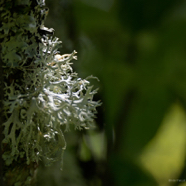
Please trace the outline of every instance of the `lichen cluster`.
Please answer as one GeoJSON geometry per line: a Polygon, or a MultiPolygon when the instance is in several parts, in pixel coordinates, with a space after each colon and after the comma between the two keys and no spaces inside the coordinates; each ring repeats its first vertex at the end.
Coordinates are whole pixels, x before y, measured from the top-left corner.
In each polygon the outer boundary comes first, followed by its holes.
{"type": "Polygon", "coordinates": [[[71,124],[77,129],[86,128],[92,125],[96,111],[96,107],[100,105],[100,102],[93,101],[93,97],[96,92],[89,84],[89,80],[80,78],[73,72],[70,61],[76,58],[74,50],[71,54],[60,55],[58,49],[61,42],[55,37],[53,37],[53,29],[49,29],[44,26],[44,21],[48,10],[45,6],[44,0],[5,0],[0,2],[0,43],[1,57],[3,61],[4,79],[4,106],[3,111],[5,119],[4,125],[3,155],[6,165],[10,165],[15,160],[19,158],[26,158],[27,164],[31,162],[38,162],[42,156],[46,161],[46,165],[61,158],[63,151],[66,147],[66,144],[61,126],[65,125],[68,131],[71,124]]]}

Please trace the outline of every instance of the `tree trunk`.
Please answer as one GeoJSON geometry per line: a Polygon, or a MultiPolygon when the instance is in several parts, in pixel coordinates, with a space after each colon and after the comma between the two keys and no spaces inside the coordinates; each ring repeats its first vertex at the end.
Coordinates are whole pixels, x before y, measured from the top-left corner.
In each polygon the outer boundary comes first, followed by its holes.
{"type": "MultiPolygon", "coordinates": [[[[2,133],[2,129],[3,117],[5,121],[9,118],[12,112],[10,106],[12,105],[3,105],[2,99],[8,100],[12,98],[16,95],[16,91],[22,94],[26,94],[26,89],[31,89],[29,79],[27,86],[23,80],[29,77],[24,77],[25,73],[21,68],[35,66],[36,57],[39,52],[39,45],[41,42],[42,31],[41,28],[47,12],[47,8],[45,6],[44,1],[40,0],[0,0],[0,57],[1,61],[0,72],[1,90],[0,94],[1,104],[1,109],[5,108],[3,111],[1,110],[1,142],[6,132],[2,133]],[[10,88],[5,90],[4,90],[3,86],[10,88]],[[25,87],[20,87],[24,84],[25,87]]],[[[12,141],[15,139],[9,137],[9,141],[3,141],[2,153],[0,154],[1,156],[3,152],[3,158],[5,161],[4,167],[1,160],[1,167],[0,171],[1,177],[2,182],[4,178],[5,186],[22,186],[33,185],[34,183],[36,171],[38,166],[38,162],[31,162],[29,164],[25,154],[21,156],[17,156],[16,152],[12,153],[11,149],[16,148],[12,141]],[[12,144],[9,143],[10,140],[12,144]]],[[[10,130],[13,130],[13,124],[14,120],[11,121],[7,134],[10,135],[10,130]]],[[[19,135],[20,131],[19,129],[15,129],[15,138],[19,135]]],[[[32,73],[31,69],[29,73],[32,73]]]]}

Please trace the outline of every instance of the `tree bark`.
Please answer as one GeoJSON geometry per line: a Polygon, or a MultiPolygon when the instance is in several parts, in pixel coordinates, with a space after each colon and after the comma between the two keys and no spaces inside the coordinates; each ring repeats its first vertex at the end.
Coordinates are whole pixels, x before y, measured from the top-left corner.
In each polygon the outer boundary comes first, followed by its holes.
{"type": "MultiPolygon", "coordinates": [[[[36,59],[41,41],[42,30],[40,29],[42,25],[48,10],[45,6],[44,1],[40,0],[1,0],[0,3],[0,62],[0,84],[1,88],[0,95],[1,121],[0,132],[0,138],[1,142],[4,137],[3,133],[3,129],[2,122],[3,124],[6,117],[11,115],[7,113],[7,110],[2,110],[4,97],[5,92],[4,91],[4,85],[9,86],[15,82],[21,85],[22,81],[25,77],[23,71],[19,70],[18,65],[22,62],[23,66],[30,66],[36,59]]],[[[8,143],[2,143],[2,147],[0,153],[1,158],[0,161],[0,178],[1,186],[3,186],[3,179],[6,186],[21,186],[34,185],[35,181],[36,171],[38,166],[38,162],[31,162],[29,165],[25,156],[25,154],[21,159],[19,155],[16,162],[15,160],[10,164],[4,163],[4,167],[3,164],[2,155],[3,155],[12,148],[10,146],[8,143]]],[[[24,94],[25,92],[18,87],[13,87],[16,89],[13,91],[19,90],[24,94]]],[[[18,129],[16,132],[19,133],[18,129]]]]}

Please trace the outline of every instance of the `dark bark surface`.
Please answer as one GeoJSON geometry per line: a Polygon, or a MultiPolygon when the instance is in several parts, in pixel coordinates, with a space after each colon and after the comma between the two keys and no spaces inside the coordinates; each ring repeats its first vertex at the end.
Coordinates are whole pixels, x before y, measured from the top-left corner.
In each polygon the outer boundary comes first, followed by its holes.
{"type": "MultiPolygon", "coordinates": [[[[21,60],[25,60],[25,66],[33,63],[38,52],[39,48],[40,38],[40,34],[41,30],[39,29],[45,18],[45,12],[47,9],[42,1],[30,0],[26,1],[18,0],[7,0],[5,1],[1,0],[0,3],[0,43],[0,108],[1,109],[0,116],[0,139],[1,143],[3,139],[3,127],[2,125],[5,121],[5,112],[3,109],[4,91],[4,85],[10,85],[14,82],[18,82],[21,86],[22,80],[26,77],[23,77],[23,73],[17,66],[21,60]],[[28,48],[30,47],[31,51],[26,53],[24,48],[25,47],[13,42],[15,36],[15,42],[18,37],[25,37],[25,42],[28,48]],[[34,49],[34,43],[36,47],[34,49]],[[11,71],[11,73],[7,72],[11,71]]],[[[33,162],[28,165],[27,160],[25,156],[21,158],[18,155],[17,161],[14,160],[10,165],[4,164],[2,157],[0,160],[0,186],[10,186],[17,185],[21,186],[34,185],[35,183],[36,169],[37,171],[38,164],[33,162]]],[[[0,158],[5,153],[11,149],[8,143],[2,143],[2,147],[0,151],[0,158]]],[[[16,132],[19,133],[19,131],[16,132]]]]}

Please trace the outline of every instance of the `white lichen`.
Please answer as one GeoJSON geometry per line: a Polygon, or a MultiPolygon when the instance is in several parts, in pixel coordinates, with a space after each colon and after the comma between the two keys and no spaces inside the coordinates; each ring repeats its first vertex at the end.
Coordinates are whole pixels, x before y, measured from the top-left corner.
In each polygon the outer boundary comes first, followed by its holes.
{"type": "MultiPolygon", "coordinates": [[[[47,165],[61,158],[64,150],[66,148],[66,144],[61,126],[66,125],[65,131],[69,130],[71,124],[76,129],[89,128],[93,123],[96,111],[96,107],[100,105],[100,102],[93,101],[93,97],[97,90],[92,90],[92,87],[87,79],[78,78],[77,73],[74,73],[71,66],[71,60],[77,59],[75,50],[70,54],[61,55],[58,51],[60,41],[55,37],[48,33],[53,32],[53,29],[44,29],[41,25],[42,21],[38,21],[40,16],[43,14],[42,7],[44,1],[38,1],[39,5],[35,7],[35,12],[31,9],[27,16],[20,13],[12,13],[6,9],[1,9],[1,16],[5,20],[2,24],[0,31],[0,35],[2,51],[1,56],[3,60],[5,86],[4,91],[4,115],[6,119],[4,123],[4,138],[3,143],[9,147],[4,151],[3,158],[8,166],[19,157],[26,157],[27,163],[34,162],[38,162],[41,157],[44,157],[47,165]],[[38,31],[39,28],[47,32],[41,35],[38,31]],[[56,155],[61,153],[61,155],[56,155]]],[[[31,2],[28,1],[25,6],[29,6],[31,2]]]]}

